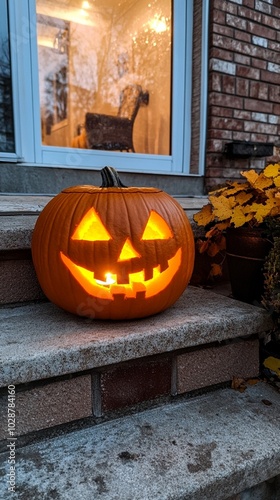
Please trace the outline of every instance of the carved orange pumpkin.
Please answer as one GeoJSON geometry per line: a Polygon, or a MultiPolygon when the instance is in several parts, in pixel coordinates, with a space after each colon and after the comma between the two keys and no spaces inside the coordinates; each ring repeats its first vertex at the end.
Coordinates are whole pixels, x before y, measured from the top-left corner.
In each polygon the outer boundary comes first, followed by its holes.
{"type": "Polygon", "coordinates": [[[32,257],[40,285],[48,298],[54,303],[68,311],[93,318],[112,319],[127,319],[144,317],[160,312],[174,303],[183,292],[189,281],[193,270],[194,258],[194,240],[191,226],[180,205],[168,194],[155,188],[124,187],[113,168],[105,167],[102,171],[103,183],[101,187],[89,186],[78,186],[65,189],[48,203],[38,218],[32,238],[32,257]]]}

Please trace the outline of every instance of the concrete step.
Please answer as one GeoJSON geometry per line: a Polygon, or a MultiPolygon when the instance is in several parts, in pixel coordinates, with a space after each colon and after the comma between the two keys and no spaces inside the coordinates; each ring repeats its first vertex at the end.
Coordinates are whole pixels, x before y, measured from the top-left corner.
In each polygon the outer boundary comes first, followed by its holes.
{"type": "Polygon", "coordinates": [[[191,394],[195,391],[204,391],[219,384],[229,383],[234,377],[246,379],[259,376],[259,340],[273,325],[271,318],[265,310],[195,287],[189,287],[172,307],[160,314],[136,321],[116,322],[91,320],[69,314],[50,303],[0,308],[1,336],[0,363],[0,422],[0,439],[7,439],[5,416],[7,412],[7,386],[16,385],[17,399],[17,430],[19,436],[82,419],[96,419],[123,413],[132,408],[162,399],[168,401],[180,394],[191,394]]]}
{"type": "Polygon", "coordinates": [[[51,196],[10,195],[0,194],[0,304],[13,303],[46,299],[38,282],[34,269],[31,256],[31,242],[32,232],[38,216],[46,204],[51,200],[51,196]]]}
{"type": "MultiPolygon", "coordinates": [[[[190,285],[175,305],[160,315],[135,321],[115,322],[97,321],[71,315],[49,303],[18,305],[22,302],[43,298],[31,263],[30,242],[34,224],[42,208],[49,198],[5,197],[0,197],[0,258],[0,303],[13,302],[18,304],[0,307],[1,336],[0,350],[0,447],[9,454],[2,456],[2,471],[4,478],[0,487],[0,498],[10,498],[11,462],[7,461],[16,446],[16,492],[14,498],[103,499],[187,499],[227,498],[253,486],[257,492],[273,492],[279,481],[266,482],[279,474],[279,442],[275,428],[276,414],[279,410],[278,393],[263,383],[247,388],[244,395],[228,389],[193,398],[195,394],[202,394],[219,386],[229,385],[233,378],[246,386],[246,380],[259,375],[259,341],[273,326],[271,318],[265,310],[190,285]],[[16,425],[13,436],[6,417],[15,408],[16,425]],[[265,426],[269,429],[265,448],[263,434],[265,426]],[[257,441],[257,426],[262,434],[257,441]],[[84,428],[78,432],[73,432],[73,428],[84,428]],[[276,435],[272,448],[272,434],[276,435]]],[[[205,199],[189,201],[180,199],[189,217],[205,203],[205,199]]]]}
{"type": "Polygon", "coordinates": [[[45,438],[40,441],[22,448],[18,447],[16,439],[12,437],[7,443],[7,451],[0,456],[1,464],[0,498],[45,500],[53,498],[60,500],[133,500],[229,500],[280,500],[280,440],[279,425],[280,403],[279,392],[262,382],[249,387],[242,393],[229,389],[219,390],[203,396],[162,406],[91,427],[50,438],[45,438]]]}
{"type": "MultiPolygon", "coordinates": [[[[31,241],[33,229],[39,214],[47,203],[51,200],[52,196],[48,195],[8,195],[0,194],[0,304],[5,304],[38,300],[44,300],[45,297],[39,285],[32,262],[31,251],[31,241]]],[[[193,226],[194,231],[198,231],[193,222],[192,217],[207,201],[207,197],[196,197],[192,198],[176,197],[177,201],[181,204],[193,226]]]]}

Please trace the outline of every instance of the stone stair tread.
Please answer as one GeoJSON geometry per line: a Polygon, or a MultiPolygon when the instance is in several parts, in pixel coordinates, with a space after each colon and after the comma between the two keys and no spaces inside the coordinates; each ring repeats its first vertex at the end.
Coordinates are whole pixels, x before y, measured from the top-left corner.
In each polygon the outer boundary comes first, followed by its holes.
{"type": "Polygon", "coordinates": [[[33,229],[35,225],[38,215],[32,215],[18,215],[17,216],[11,215],[0,216],[0,251],[22,250],[31,249],[31,240],[33,229]]]}
{"type": "MultiPolygon", "coordinates": [[[[160,314],[135,321],[98,321],[76,316],[66,312],[49,303],[38,303],[15,307],[0,307],[1,336],[0,355],[0,388],[10,384],[18,384],[81,371],[193,346],[197,346],[255,334],[261,335],[273,326],[272,319],[264,309],[243,303],[205,289],[189,286],[180,298],[172,307],[160,314]]],[[[91,304],[93,315],[95,303],[91,304]]]]}
{"type": "Polygon", "coordinates": [[[6,194],[0,193],[0,215],[8,215],[33,214],[40,213],[44,207],[53,197],[52,195],[35,195],[13,194],[6,194]]]}
{"type": "MultiPolygon", "coordinates": [[[[244,393],[228,389],[222,389],[198,397],[161,406],[94,426],[51,437],[44,436],[42,440],[22,448],[16,449],[16,487],[12,497],[19,500],[25,498],[42,499],[57,498],[65,500],[83,500],[87,499],[122,500],[224,500],[280,474],[280,438],[279,427],[280,397],[278,391],[261,381],[253,386],[248,386],[244,393]]],[[[0,457],[0,475],[4,476],[0,483],[0,498],[8,498],[7,452],[0,457]]]]}
{"type": "MultiPolygon", "coordinates": [[[[15,215],[25,213],[40,213],[46,204],[52,199],[54,195],[44,194],[8,194],[0,193],[0,215],[13,214],[15,215]]],[[[184,209],[189,210],[195,210],[197,211],[203,207],[208,201],[208,196],[192,196],[194,197],[178,196],[174,195],[173,197],[181,204],[184,209]]]]}
{"type": "MultiPolygon", "coordinates": [[[[6,195],[0,194],[0,251],[14,249],[23,249],[30,248],[33,229],[39,214],[47,203],[51,200],[53,196],[47,195],[6,195]]],[[[207,197],[202,196],[200,197],[174,197],[181,205],[188,217],[192,225],[195,232],[199,233],[202,231],[193,224],[193,214],[202,208],[207,202],[207,197]]]]}

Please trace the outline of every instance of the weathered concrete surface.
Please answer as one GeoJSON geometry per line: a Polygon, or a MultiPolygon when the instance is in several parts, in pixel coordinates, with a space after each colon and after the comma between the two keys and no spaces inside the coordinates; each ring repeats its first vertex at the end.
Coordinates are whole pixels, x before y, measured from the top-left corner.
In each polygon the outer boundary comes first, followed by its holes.
{"type": "Polygon", "coordinates": [[[46,204],[51,200],[53,196],[49,195],[23,195],[19,194],[15,195],[6,194],[8,195],[0,194],[0,214],[8,215],[11,214],[33,214],[40,213],[46,204]]]}
{"type": "MultiPolygon", "coordinates": [[[[280,398],[279,393],[261,381],[256,386],[250,387],[242,394],[230,389],[220,390],[202,397],[167,405],[51,439],[16,450],[16,493],[12,494],[12,499],[69,500],[103,499],[108,500],[223,500],[279,474],[280,470],[280,435],[279,430],[280,398]]],[[[8,499],[8,454],[1,455],[0,498],[8,499]]]]}
{"type": "Polygon", "coordinates": [[[31,249],[31,242],[32,234],[38,215],[20,215],[16,216],[10,215],[6,215],[4,216],[0,215],[0,251],[31,249]]]}
{"type": "MultiPolygon", "coordinates": [[[[0,213],[5,215],[12,214],[40,213],[46,204],[52,199],[53,195],[24,195],[20,194],[12,195],[9,194],[5,195],[0,193],[0,213]]],[[[173,197],[178,201],[185,210],[197,211],[203,207],[208,201],[208,197],[206,196],[191,197],[181,196],[177,197],[173,197]]]]}
{"type": "Polygon", "coordinates": [[[160,314],[139,320],[114,322],[90,320],[62,311],[50,303],[30,305],[20,307],[0,309],[1,334],[0,339],[0,388],[9,384],[16,384],[80,371],[183,348],[255,334],[260,334],[272,327],[272,320],[265,310],[196,287],[188,287],[182,296],[172,307],[160,314]]]}
{"type": "MultiPolygon", "coordinates": [[[[30,248],[33,229],[39,214],[47,203],[52,199],[52,196],[46,195],[0,195],[0,250],[21,249],[25,249],[30,248]]],[[[182,197],[178,197],[177,200],[181,205],[189,219],[196,234],[201,235],[203,230],[196,225],[193,220],[193,214],[199,211],[207,202],[207,197],[196,197],[190,198],[182,197]]]]}
{"type": "MultiPolygon", "coordinates": [[[[75,152],[68,157],[69,165],[63,165],[38,167],[31,164],[1,163],[0,176],[0,187],[2,192],[11,193],[57,193],[66,187],[84,184],[89,184],[99,186],[101,183],[101,176],[100,172],[102,165],[98,170],[90,168],[82,168],[80,154],[75,152]]],[[[199,196],[204,192],[204,181],[203,177],[193,175],[189,176],[172,173],[172,175],[156,173],[156,174],[151,173],[121,172],[121,179],[124,184],[128,186],[144,186],[151,187],[156,186],[172,195],[199,196]]],[[[107,161],[110,162],[112,158],[107,157],[107,161]]]]}
{"type": "Polygon", "coordinates": [[[27,258],[18,258],[3,260],[0,259],[0,304],[7,304],[28,301],[41,300],[46,299],[39,284],[31,258],[25,257],[27,258]]]}

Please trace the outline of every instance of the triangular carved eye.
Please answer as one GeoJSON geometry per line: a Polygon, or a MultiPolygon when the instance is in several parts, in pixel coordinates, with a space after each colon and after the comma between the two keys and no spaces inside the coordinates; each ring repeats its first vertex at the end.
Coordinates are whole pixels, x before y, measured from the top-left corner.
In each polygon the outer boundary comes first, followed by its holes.
{"type": "Polygon", "coordinates": [[[91,208],[84,216],[72,235],[71,239],[75,240],[94,241],[107,241],[111,239],[111,237],[94,208],[91,208]]]}
{"type": "Polygon", "coordinates": [[[152,210],[149,217],[148,221],[141,239],[144,240],[149,240],[166,239],[173,238],[173,235],[168,225],[165,221],[159,214],[152,210]]]}

